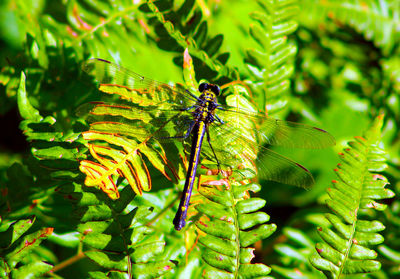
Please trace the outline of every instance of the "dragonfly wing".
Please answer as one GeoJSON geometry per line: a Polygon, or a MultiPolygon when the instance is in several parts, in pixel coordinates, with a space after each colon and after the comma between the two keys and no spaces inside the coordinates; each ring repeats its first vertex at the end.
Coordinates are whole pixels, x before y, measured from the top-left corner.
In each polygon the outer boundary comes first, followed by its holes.
{"type": "Polygon", "coordinates": [[[189,128],[192,121],[192,117],[191,113],[187,111],[169,110],[162,110],[152,107],[144,107],[128,105],[114,104],[99,102],[85,104],[78,108],[77,113],[80,117],[85,117],[90,124],[92,129],[99,131],[121,135],[134,137],[141,140],[151,137],[155,138],[161,141],[167,141],[173,138],[182,139],[189,128]]]}
{"type": "Polygon", "coordinates": [[[180,141],[187,140],[193,123],[193,116],[189,112],[185,111],[174,112],[170,111],[164,111],[162,117],[158,117],[154,119],[151,123],[156,127],[158,127],[157,131],[154,135],[154,137],[161,141],[169,141],[173,139],[180,141]]]}
{"type": "Polygon", "coordinates": [[[189,107],[196,101],[196,97],[182,87],[173,87],[167,84],[156,81],[142,76],[132,71],[103,59],[94,58],[86,61],[82,64],[82,69],[90,75],[94,76],[96,80],[100,82],[100,90],[106,93],[121,95],[120,96],[125,99],[129,99],[131,102],[140,104],[145,106],[151,104],[163,105],[176,106],[183,108],[189,107]]]}
{"type": "Polygon", "coordinates": [[[279,154],[267,148],[262,147],[259,149],[258,156],[256,162],[258,174],[261,179],[270,180],[286,184],[297,186],[304,188],[310,188],[314,184],[314,180],[312,175],[307,168],[295,162],[290,159],[279,154]]]}
{"type": "Polygon", "coordinates": [[[237,127],[251,127],[260,141],[267,144],[276,145],[293,148],[306,148],[315,149],[324,148],[335,145],[335,138],[327,132],[319,128],[303,124],[271,118],[259,113],[251,112],[232,107],[228,107],[230,108],[218,110],[217,113],[224,122],[237,127]]]}
{"type": "MultiPolygon", "coordinates": [[[[224,139],[222,140],[211,141],[219,161],[223,163],[228,162],[228,164],[239,164],[245,161],[253,161],[256,165],[259,177],[262,179],[274,181],[306,188],[311,187],[314,183],[311,173],[303,166],[271,150],[261,146],[249,135],[244,134],[234,126],[227,123],[223,124],[217,123],[209,126],[210,135],[211,139],[224,139]]],[[[204,149],[208,158],[212,159],[213,156],[208,147],[204,149]]]]}

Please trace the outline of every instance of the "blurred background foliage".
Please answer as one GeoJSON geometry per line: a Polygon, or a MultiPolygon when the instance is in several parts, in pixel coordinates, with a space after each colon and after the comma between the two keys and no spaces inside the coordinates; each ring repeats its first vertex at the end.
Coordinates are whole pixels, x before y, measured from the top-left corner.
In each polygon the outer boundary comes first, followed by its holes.
{"type": "MultiPolygon", "coordinates": [[[[2,233],[16,220],[33,223],[31,234],[37,233],[37,240],[49,235],[48,241],[32,248],[30,256],[56,266],[55,277],[76,278],[100,276],[98,272],[114,268],[103,263],[101,269],[86,258],[99,262],[100,255],[81,254],[88,244],[81,241],[86,229],[81,227],[84,214],[76,209],[90,203],[82,183],[82,176],[77,169],[80,160],[87,157],[87,149],[79,136],[86,124],[76,116],[75,109],[84,102],[101,100],[101,95],[80,69],[80,62],[93,57],[107,59],[148,77],[165,82],[189,83],[183,72],[183,53],[186,48],[192,57],[197,81],[204,79],[221,84],[241,80],[251,88],[250,100],[258,111],[268,111],[273,117],[311,124],[329,131],[336,138],[337,144],[332,150],[291,150],[275,148],[279,152],[308,167],[317,181],[310,191],[261,180],[261,191],[256,194],[268,202],[264,208],[278,228],[272,236],[256,244],[256,260],[272,267],[272,275],[278,278],[321,278],[322,274],[311,267],[308,260],[318,240],[315,226],[328,226],[323,216],[327,195],[325,191],[335,177],[333,170],[339,161],[337,155],[353,137],[362,135],[378,115],[384,114],[381,143],[386,153],[388,167],[384,173],[390,183],[389,189],[398,194],[400,187],[400,21],[400,0],[337,1],[331,0],[270,1],[176,0],[154,1],[154,5],[147,5],[145,1],[33,0],[2,0],[0,4],[0,147],[0,173],[2,233]],[[274,47],[285,51],[284,57],[284,79],[276,81],[280,89],[274,96],[273,77],[267,73],[274,73],[274,47]],[[273,35],[274,20],[285,23],[277,29],[283,33],[273,35]],[[27,82],[21,87],[21,74],[23,70],[27,82]],[[291,7],[282,9],[282,18],[275,12],[282,7],[291,7]],[[278,42],[272,40],[280,36],[284,39],[278,42]],[[26,87],[26,97],[21,90],[26,87]]],[[[149,220],[157,216],[154,212],[169,210],[157,227],[158,239],[150,243],[168,243],[161,259],[184,260],[189,264],[168,276],[200,276],[198,250],[185,255],[188,243],[195,243],[194,235],[180,234],[172,231],[171,193],[176,193],[171,185],[153,170],[152,175],[155,190],[135,199],[135,203],[153,208],[134,217],[149,220]]],[[[388,209],[371,217],[385,224],[386,230],[381,233],[386,240],[376,248],[382,268],[372,274],[372,278],[393,278],[400,275],[399,201],[387,198],[388,209]]],[[[44,274],[52,267],[34,266],[44,274]]],[[[19,266],[25,262],[21,257],[19,266]]]]}

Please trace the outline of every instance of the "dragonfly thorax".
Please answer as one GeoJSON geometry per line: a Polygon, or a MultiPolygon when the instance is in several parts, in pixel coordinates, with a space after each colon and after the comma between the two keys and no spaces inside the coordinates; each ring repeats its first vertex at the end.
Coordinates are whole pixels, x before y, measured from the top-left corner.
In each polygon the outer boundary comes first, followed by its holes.
{"type": "Polygon", "coordinates": [[[208,88],[208,89],[203,91],[199,98],[198,98],[195,111],[193,111],[193,114],[195,121],[201,121],[207,123],[205,124],[209,124],[213,122],[215,118],[215,112],[216,108],[220,105],[217,102],[217,97],[215,93],[208,88]]]}

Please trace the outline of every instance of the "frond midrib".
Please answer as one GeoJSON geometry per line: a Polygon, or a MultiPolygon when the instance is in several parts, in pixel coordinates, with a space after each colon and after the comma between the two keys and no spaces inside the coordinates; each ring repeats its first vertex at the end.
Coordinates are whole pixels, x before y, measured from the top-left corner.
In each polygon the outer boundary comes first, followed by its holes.
{"type": "Polygon", "coordinates": [[[95,33],[103,27],[113,22],[117,19],[126,15],[137,8],[136,6],[132,5],[133,6],[128,6],[127,8],[117,12],[108,17],[103,21],[100,21],[100,23],[94,26],[87,32],[85,32],[77,37],[72,42],[73,46],[78,44],[88,36],[95,33]]]}
{"type": "MultiPolygon", "coordinates": [[[[364,174],[360,180],[360,190],[357,192],[359,193],[358,198],[358,205],[356,212],[354,212],[354,219],[353,221],[351,234],[349,237],[345,256],[344,257],[343,262],[339,269],[338,278],[341,278],[344,273],[343,272],[348,258],[353,245],[353,242],[354,236],[356,232],[356,228],[358,217],[357,219],[360,206],[362,195],[363,190],[365,183],[366,178],[369,172],[367,166],[368,162],[366,159],[364,166],[364,168],[362,172],[364,174]]],[[[367,146],[366,153],[368,154],[370,149],[367,146]]],[[[366,158],[368,158],[367,155],[366,158]]]]}

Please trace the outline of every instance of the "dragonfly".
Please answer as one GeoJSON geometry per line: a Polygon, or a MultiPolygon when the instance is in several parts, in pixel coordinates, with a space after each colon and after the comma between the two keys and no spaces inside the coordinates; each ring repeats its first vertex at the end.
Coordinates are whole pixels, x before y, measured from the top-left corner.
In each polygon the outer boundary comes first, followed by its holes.
{"type": "Polygon", "coordinates": [[[210,83],[200,83],[196,94],[183,86],[174,86],[147,78],[111,62],[96,57],[83,63],[82,69],[96,79],[100,84],[100,90],[107,93],[121,95],[121,91],[130,93],[129,101],[135,104],[130,113],[134,115],[136,120],[158,129],[148,133],[160,141],[171,140],[180,140],[190,147],[188,166],[185,182],[177,212],[173,221],[174,228],[179,231],[186,225],[186,218],[198,166],[202,157],[215,161],[219,171],[222,165],[234,164],[243,159],[254,158],[259,178],[307,188],[311,186],[314,182],[312,175],[305,167],[263,146],[278,145],[291,148],[307,148],[316,149],[329,147],[335,144],[334,136],[319,128],[303,124],[271,118],[265,114],[244,109],[234,106],[220,104],[217,99],[221,97],[221,90],[218,85],[210,83]],[[250,131],[248,134],[242,131],[250,131]]]}

